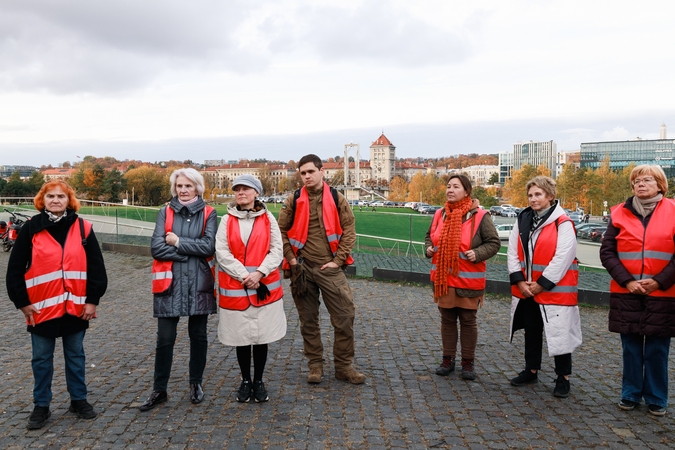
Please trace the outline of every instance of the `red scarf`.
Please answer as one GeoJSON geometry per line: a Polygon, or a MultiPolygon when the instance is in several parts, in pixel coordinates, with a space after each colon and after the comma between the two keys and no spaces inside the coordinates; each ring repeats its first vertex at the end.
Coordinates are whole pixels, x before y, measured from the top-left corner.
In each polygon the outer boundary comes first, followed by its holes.
{"type": "Polygon", "coordinates": [[[462,228],[462,219],[472,208],[473,201],[469,195],[463,199],[457,202],[452,203],[448,201],[445,205],[445,218],[439,239],[438,246],[438,254],[434,284],[435,298],[441,297],[447,294],[448,290],[448,273],[455,275],[459,274],[459,248],[461,240],[462,228]]]}

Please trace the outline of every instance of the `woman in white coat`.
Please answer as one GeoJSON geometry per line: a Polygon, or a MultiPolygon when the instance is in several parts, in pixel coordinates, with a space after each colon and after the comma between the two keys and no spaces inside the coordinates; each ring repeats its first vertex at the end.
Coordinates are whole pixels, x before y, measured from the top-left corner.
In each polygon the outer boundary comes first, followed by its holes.
{"type": "Polygon", "coordinates": [[[262,183],[252,175],[241,175],[234,180],[235,201],[228,206],[228,214],[222,218],[216,237],[216,255],[219,269],[218,280],[219,314],[218,337],[223,344],[236,347],[237,359],[240,367],[242,381],[237,394],[237,402],[247,402],[253,397],[256,402],[268,401],[268,394],[262,379],[267,358],[268,344],[284,337],[286,333],[286,319],[283,306],[283,291],[278,267],[283,259],[283,247],[281,235],[275,218],[257,198],[262,191],[262,183]],[[254,375],[251,379],[251,353],[254,361],[254,375]]]}
{"type": "Polygon", "coordinates": [[[509,240],[508,255],[508,266],[513,297],[511,312],[511,340],[516,330],[525,329],[525,369],[516,377],[511,380],[511,385],[520,386],[537,382],[542,358],[542,331],[546,333],[549,355],[554,357],[557,377],[553,395],[562,398],[568,397],[570,390],[569,376],[572,370],[571,352],[581,344],[581,329],[577,298],[578,270],[576,255],[576,235],[573,223],[555,199],[556,191],[555,181],[549,177],[537,176],[527,183],[529,207],[520,213],[509,240]]]}

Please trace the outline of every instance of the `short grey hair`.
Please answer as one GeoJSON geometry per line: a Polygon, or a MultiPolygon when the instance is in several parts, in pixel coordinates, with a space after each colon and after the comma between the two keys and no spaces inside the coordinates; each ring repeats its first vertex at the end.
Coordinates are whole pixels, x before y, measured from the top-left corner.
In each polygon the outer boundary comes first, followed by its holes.
{"type": "Polygon", "coordinates": [[[177,177],[182,176],[188,179],[193,182],[197,190],[197,194],[201,196],[205,190],[204,179],[202,175],[196,170],[192,168],[182,168],[180,169],[174,170],[170,176],[170,192],[173,197],[177,196],[176,185],[176,181],[177,177]]]}

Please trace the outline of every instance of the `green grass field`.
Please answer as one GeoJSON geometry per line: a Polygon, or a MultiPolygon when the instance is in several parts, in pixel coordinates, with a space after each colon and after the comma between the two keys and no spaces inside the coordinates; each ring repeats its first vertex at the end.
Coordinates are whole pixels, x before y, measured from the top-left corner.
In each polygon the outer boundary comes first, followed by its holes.
{"type": "MultiPolygon", "coordinates": [[[[361,211],[357,207],[353,209],[356,221],[356,231],[359,235],[354,250],[361,253],[371,253],[418,257],[423,258],[424,245],[409,243],[414,242],[423,242],[433,216],[419,214],[407,208],[390,208],[380,207],[374,212],[364,207],[361,211]],[[375,236],[388,239],[367,238],[362,236],[375,236]]],[[[83,205],[80,211],[83,214],[99,215],[113,217],[125,218],[155,223],[159,208],[140,208],[120,205],[108,206],[97,206],[83,205]]],[[[507,248],[502,246],[499,253],[492,258],[493,262],[505,263],[507,248]]],[[[282,204],[267,204],[268,209],[277,217],[282,204]]],[[[214,205],[219,217],[227,213],[227,205],[214,205]]],[[[579,270],[602,273],[606,270],[582,266],[579,270]]]]}
{"type": "MultiPolygon", "coordinates": [[[[415,252],[410,246],[410,241],[417,242],[423,242],[433,216],[429,215],[421,215],[409,209],[399,208],[387,208],[381,207],[374,212],[366,208],[361,211],[354,207],[357,234],[400,240],[406,242],[397,242],[370,238],[360,237],[357,243],[358,251],[365,252],[385,252],[399,254],[420,253],[421,249],[420,244],[415,252]]],[[[82,205],[80,213],[85,214],[98,215],[145,221],[155,223],[159,208],[140,208],[120,205],[110,206],[100,206],[82,205]]],[[[268,209],[277,217],[282,204],[267,204],[268,209]]],[[[219,217],[227,213],[227,205],[214,205],[219,217]]]]}

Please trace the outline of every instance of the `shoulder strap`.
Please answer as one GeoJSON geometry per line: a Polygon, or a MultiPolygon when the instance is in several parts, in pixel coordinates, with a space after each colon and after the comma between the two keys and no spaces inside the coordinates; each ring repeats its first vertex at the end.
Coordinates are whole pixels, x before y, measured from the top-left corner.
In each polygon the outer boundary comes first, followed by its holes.
{"type": "Polygon", "coordinates": [[[204,209],[204,223],[202,232],[202,236],[204,236],[208,218],[214,209],[214,208],[208,205],[206,205],[204,209]]]}
{"type": "Polygon", "coordinates": [[[78,217],[78,219],[82,241],[82,245],[85,246],[87,246],[87,239],[85,235],[84,226],[84,222],[82,218],[78,217]]]}

